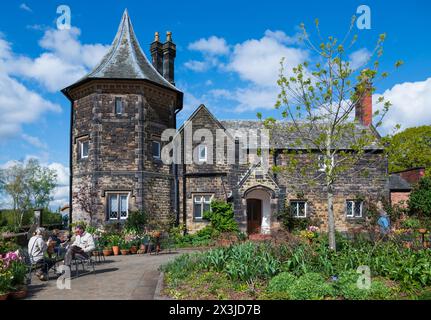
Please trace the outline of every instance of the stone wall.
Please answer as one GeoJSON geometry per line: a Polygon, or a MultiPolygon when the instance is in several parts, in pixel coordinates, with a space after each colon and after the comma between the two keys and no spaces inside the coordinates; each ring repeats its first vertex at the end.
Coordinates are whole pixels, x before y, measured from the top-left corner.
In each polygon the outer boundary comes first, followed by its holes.
{"type": "Polygon", "coordinates": [[[154,86],[144,81],[140,82],[104,80],[105,81],[92,81],[75,89],[72,93],[74,100],[74,120],[72,132],[72,220],[89,220],[90,215],[79,206],[78,195],[83,189],[83,185],[90,185],[93,223],[102,224],[107,222],[108,193],[115,191],[129,193],[129,212],[143,208],[156,221],[170,220],[174,212],[174,201],[172,193],[173,177],[171,167],[154,158],[152,154],[152,140],[160,140],[161,132],[167,128],[175,128],[174,107],[176,103],[176,94],[169,90],[154,86]],[[89,138],[89,157],[85,159],[78,159],[78,138],[89,138]],[[119,115],[115,113],[115,97],[122,97],[123,113],[119,115]]]}

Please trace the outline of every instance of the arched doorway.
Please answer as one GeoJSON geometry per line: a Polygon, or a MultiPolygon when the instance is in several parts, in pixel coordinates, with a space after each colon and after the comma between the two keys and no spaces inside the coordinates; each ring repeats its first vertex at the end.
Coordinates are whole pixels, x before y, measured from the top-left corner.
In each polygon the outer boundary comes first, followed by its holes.
{"type": "Polygon", "coordinates": [[[250,234],[270,234],[271,214],[271,195],[266,188],[254,188],[249,191],[245,193],[246,206],[247,228],[247,233],[250,234]]]}

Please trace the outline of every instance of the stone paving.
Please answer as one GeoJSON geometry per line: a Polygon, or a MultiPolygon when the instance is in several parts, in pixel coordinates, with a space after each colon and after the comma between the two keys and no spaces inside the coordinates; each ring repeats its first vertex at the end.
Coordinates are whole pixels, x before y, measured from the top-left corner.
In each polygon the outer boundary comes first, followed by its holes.
{"type": "MultiPolygon", "coordinates": [[[[153,255],[145,254],[141,255],[111,256],[106,257],[106,262],[98,263],[95,264],[95,273],[82,273],[76,278],[71,278],[71,290],[65,289],[61,290],[57,288],[57,278],[50,270],[50,280],[46,282],[40,281],[37,277],[33,276],[31,285],[29,285],[29,294],[27,299],[36,300],[143,300],[153,300],[160,274],[159,266],[178,257],[182,253],[191,251],[189,250],[176,250],[175,252],[169,253],[161,253],[157,255],[153,255]]],[[[87,266],[86,270],[91,270],[87,266]]]]}

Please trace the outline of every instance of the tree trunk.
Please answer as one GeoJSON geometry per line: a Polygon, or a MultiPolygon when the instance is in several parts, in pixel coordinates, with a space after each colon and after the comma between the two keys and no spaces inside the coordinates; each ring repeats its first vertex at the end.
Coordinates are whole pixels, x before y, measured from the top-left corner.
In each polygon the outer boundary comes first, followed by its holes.
{"type": "Polygon", "coordinates": [[[335,230],[335,224],[333,206],[333,194],[332,185],[328,184],[330,185],[327,185],[327,194],[328,214],[328,228],[329,248],[332,250],[336,251],[335,230]]]}

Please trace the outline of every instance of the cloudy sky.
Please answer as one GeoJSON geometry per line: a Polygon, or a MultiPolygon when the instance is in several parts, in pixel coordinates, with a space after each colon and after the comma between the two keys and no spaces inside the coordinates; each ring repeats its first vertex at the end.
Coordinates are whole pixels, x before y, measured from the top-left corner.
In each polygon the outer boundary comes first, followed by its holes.
{"type": "MultiPolygon", "coordinates": [[[[177,44],[176,84],[185,94],[185,107],[179,118],[180,123],[194,110],[203,102],[219,119],[255,119],[258,111],[266,115],[275,115],[273,107],[278,92],[276,82],[280,58],[285,57],[287,66],[294,66],[304,61],[313,61],[314,57],[298,40],[299,25],[302,21],[312,30],[315,18],[319,18],[322,34],[344,37],[351,19],[363,1],[344,0],[336,1],[296,1],[292,3],[285,1],[115,1],[68,1],[64,3],[70,7],[72,29],[59,31],[56,26],[58,1],[2,1],[0,19],[0,167],[6,167],[15,162],[35,158],[59,172],[59,183],[52,206],[57,207],[68,201],[68,162],[69,102],[59,91],[86,74],[103,56],[113,39],[124,9],[128,8],[134,28],[143,50],[147,53],[155,31],[160,31],[163,41],[166,30],[173,31],[173,41],[177,44]]],[[[387,79],[378,83],[376,95],[384,95],[393,105],[381,130],[383,135],[398,123],[404,128],[431,123],[431,43],[429,33],[431,23],[428,19],[431,4],[425,0],[395,4],[391,1],[367,1],[371,11],[371,30],[352,30],[360,38],[348,57],[354,65],[361,66],[374,46],[378,35],[385,32],[387,36],[381,61],[381,70],[391,70],[395,61],[402,59],[406,64],[387,79]]]]}

